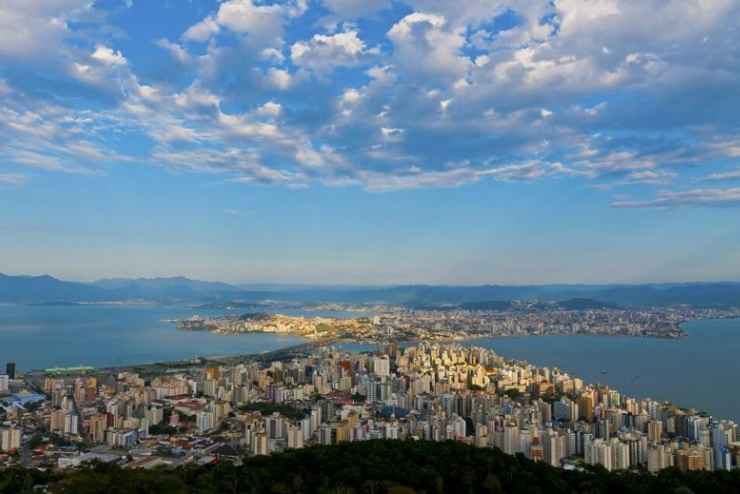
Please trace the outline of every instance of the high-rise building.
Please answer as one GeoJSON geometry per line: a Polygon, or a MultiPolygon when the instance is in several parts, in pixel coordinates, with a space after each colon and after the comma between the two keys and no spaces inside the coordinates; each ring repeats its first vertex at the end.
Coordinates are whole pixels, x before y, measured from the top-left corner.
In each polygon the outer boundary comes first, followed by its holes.
{"type": "Polygon", "coordinates": [[[663,426],[662,422],[658,421],[650,421],[648,424],[648,440],[651,442],[658,442],[662,439],[663,426]]]}
{"type": "Polygon", "coordinates": [[[588,393],[589,394],[584,394],[579,397],[578,402],[579,418],[584,419],[588,421],[592,420],[594,416],[594,399],[592,394],[588,393]]]}
{"type": "Polygon", "coordinates": [[[380,357],[375,357],[373,363],[373,369],[375,374],[380,377],[388,377],[390,374],[390,362],[388,356],[384,355],[380,357]]]}
{"type": "Polygon", "coordinates": [[[6,373],[11,380],[16,378],[16,363],[14,362],[8,362],[6,365],[6,373]]]}
{"type": "Polygon", "coordinates": [[[7,452],[14,451],[20,449],[21,443],[21,430],[18,428],[12,427],[10,428],[0,428],[0,451],[7,452]]]}
{"type": "Polygon", "coordinates": [[[9,376],[8,376],[4,374],[0,374],[0,393],[4,393],[8,391],[9,389],[9,376]]]}

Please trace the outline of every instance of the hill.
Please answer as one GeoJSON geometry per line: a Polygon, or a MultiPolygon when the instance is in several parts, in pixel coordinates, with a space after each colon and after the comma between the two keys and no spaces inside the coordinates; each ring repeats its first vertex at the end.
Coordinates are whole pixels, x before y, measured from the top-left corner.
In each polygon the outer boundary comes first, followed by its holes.
{"type": "Polygon", "coordinates": [[[376,440],[288,451],[282,454],[247,458],[240,467],[227,462],[205,466],[188,466],[175,469],[135,470],[99,464],[59,473],[47,473],[17,469],[0,472],[0,494],[21,494],[34,492],[34,486],[48,484],[50,494],[130,494],[210,494],[313,493],[360,494],[470,493],[509,494],[622,493],[651,494],[716,494],[740,492],[740,470],[729,472],[683,472],[673,469],[664,470],[658,475],[643,473],[610,473],[601,467],[567,471],[531,461],[521,455],[510,456],[497,449],[477,448],[454,442],[396,441],[376,440]]]}
{"type": "Polygon", "coordinates": [[[225,298],[243,292],[239,288],[225,283],[194,280],[183,277],[170,277],[166,278],[139,278],[133,279],[121,278],[107,279],[96,281],[92,285],[117,294],[117,296],[129,299],[172,300],[192,300],[225,298]]]}
{"type": "Polygon", "coordinates": [[[411,285],[379,287],[357,287],[311,286],[251,290],[225,283],[194,280],[183,277],[126,279],[122,278],[100,280],[93,283],[82,283],[59,280],[50,276],[9,276],[0,274],[0,302],[39,303],[57,303],[136,300],[170,303],[221,303],[227,301],[244,304],[267,301],[298,303],[327,303],[371,304],[375,303],[396,304],[419,308],[473,308],[477,310],[503,310],[510,301],[557,302],[563,307],[580,308],[665,306],[682,304],[700,307],[740,307],[740,282],[624,285],[538,285],[512,286],[500,285],[454,286],[411,285]]]}
{"type": "Polygon", "coordinates": [[[97,287],[82,283],[62,281],[47,275],[39,276],[9,276],[0,273],[0,301],[5,302],[23,303],[56,302],[99,301],[106,300],[110,295],[107,291],[97,287]]]}

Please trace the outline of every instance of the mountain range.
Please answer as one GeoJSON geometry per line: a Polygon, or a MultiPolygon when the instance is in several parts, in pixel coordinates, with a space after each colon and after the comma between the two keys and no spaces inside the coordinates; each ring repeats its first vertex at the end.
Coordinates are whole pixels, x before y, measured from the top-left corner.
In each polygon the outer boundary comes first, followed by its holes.
{"type": "Polygon", "coordinates": [[[714,282],[628,285],[621,284],[607,285],[501,285],[455,286],[412,285],[377,287],[281,285],[239,286],[225,283],[194,280],[183,277],[155,278],[124,278],[106,279],[88,283],[65,281],[47,275],[37,276],[13,276],[0,274],[0,302],[23,303],[69,303],[136,300],[163,303],[205,303],[231,301],[261,302],[266,300],[309,303],[332,302],[360,304],[367,303],[405,304],[411,306],[439,306],[444,305],[495,306],[500,303],[515,300],[560,301],[578,300],[580,305],[590,299],[589,306],[662,306],[683,304],[701,307],[740,307],[740,282],[714,282]]]}

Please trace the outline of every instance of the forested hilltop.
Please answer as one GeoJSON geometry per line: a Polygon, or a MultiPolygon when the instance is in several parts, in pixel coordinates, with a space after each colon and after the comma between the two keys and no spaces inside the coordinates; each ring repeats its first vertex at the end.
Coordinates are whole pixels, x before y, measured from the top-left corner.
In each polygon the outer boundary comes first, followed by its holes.
{"type": "Polygon", "coordinates": [[[111,465],[95,464],[60,473],[15,469],[0,472],[0,494],[21,494],[45,491],[54,494],[156,494],[316,493],[356,494],[470,493],[532,494],[585,493],[627,493],[716,494],[740,492],[740,470],[729,472],[682,472],[675,469],[664,470],[658,475],[643,473],[610,473],[601,467],[582,470],[562,470],[518,456],[510,456],[497,449],[477,448],[454,442],[383,441],[379,440],[294,450],[281,454],[248,458],[239,466],[226,462],[204,466],[192,466],[174,469],[134,470],[111,465]]]}

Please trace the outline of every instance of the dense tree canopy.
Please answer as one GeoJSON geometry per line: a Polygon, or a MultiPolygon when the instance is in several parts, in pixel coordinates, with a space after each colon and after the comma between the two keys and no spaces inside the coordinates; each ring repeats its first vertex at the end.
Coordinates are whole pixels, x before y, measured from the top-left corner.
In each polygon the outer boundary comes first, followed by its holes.
{"type": "Polygon", "coordinates": [[[369,441],[290,451],[282,454],[248,458],[241,466],[225,463],[199,467],[190,466],[173,469],[133,470],[110,465],[94,464],[58,474],[19,469],[0,471],[0,494],[31,494],[35,485],[48,485],[52,494],[208,494],[267,493],[404,494],[472,493],[540,494],[577,493],[590,494],[653,493],[684,494],[727,494],[740,492],[740,472],[681,472],[672,468],[655,475],[646,473],[610,473],[602,468],[582,471],[566,471],[528,460],[522,456],[509,456],[499,450],[475,448],[454,442],[369,441]]]}

